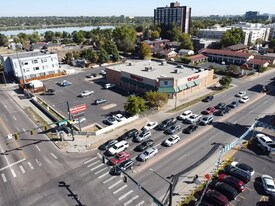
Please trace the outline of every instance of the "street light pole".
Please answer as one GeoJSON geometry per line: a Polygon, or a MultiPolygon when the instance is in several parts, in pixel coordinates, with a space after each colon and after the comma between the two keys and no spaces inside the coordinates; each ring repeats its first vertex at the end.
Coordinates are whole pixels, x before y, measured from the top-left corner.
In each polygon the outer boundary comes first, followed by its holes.
{"type": "Polygon", "coordinates": [[[169,184],[169,206],[172,206],[172,202],[173,192],[172,194],[173,187],[173,183],[167,180],[156,172],[151,168],[148,170],[152,172],[165,181],[169,184]]]}

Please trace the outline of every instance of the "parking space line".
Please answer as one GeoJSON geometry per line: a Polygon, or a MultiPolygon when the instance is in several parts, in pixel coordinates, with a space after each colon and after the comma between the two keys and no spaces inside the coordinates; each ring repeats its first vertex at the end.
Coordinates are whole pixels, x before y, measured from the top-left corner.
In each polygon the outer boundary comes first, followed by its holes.
{"type": "Polygon", "coordinates": [[[24,175],[25,171],[22,165],[19,166],[19,167],[22,173],[23,173],[24,175]]]}
{"type": "Polygon", "coordinates": [[[42,166],[42,165],[39,160],[35,159],[38,165],[41,166],[42,166]]]}
{"type": "Polygon", "coordinates": [[[246,187],[246,189],[247,189],[251,191],[252,191],[250,188],[246,187]]]}
{"type": "Polygon", "coordinates": [[[98,156],[101,160],[102,156],[100,153],[97,153],[98,156]]]}
{"type": "Polygon", "coordinates": [[[261,174],[255,171],[255,175],[256,174],[259,176],[261,176],[261,174]]]}
{"type": "Polygon", "coordinates": [[[229,202],[229,205],[234,206],[235,206],[233,203],[229,202]]]}
{"type": "Polygon", "coordinates": [[[124,185],[118,189],[117,190],[113,192],[114,195],[122,190],[128,186],[129,185],[124,185]]]}
{"type": "Polygon", "coordinates": [[[103,184],[105,184],[115,178],[115,176],[113,176],[103,182],[103,184]]]}
{"type": "Polygon", "coordinates": [[[14,178],[15,176],[16,178],[16,174],[14,170],[12,169],[11,168],[11,172],[14,178]]]}
{"type": "Polygon", "coordinates": [[[83,165],[84,163],[84,165],[96,159],[98,157],[95,157],[86,161],[84,161],[83,165]]]}
{"type": "Polygon", "coordinates": [[[57,156],[53,154],[53,153],[49,153],[56,159],[59,159],[56,157],[57,156]]]}
{"type": "Polygon", "coordinates": [[[28,162],[29,167],[33,170],[34,169],[31,163],[32,162],[28,162]]]}
{"type": "Polygon", "coordinates": [[[41,151],[39,147],[36,145],[35,145],[39,152],[40,151],[41,151]]]}
{"type": "Polygon", "coordinates": [[[132,190],[131,190],[117,199],[119,200],[119,201],[125,198],[134,191],[132,190]]]}
{"type": "Polygon", "coordinates": [[[145,203],[144,199],[143,201],[139,202],[136,206],[140,206],[145,203]]]}
{"type": "Polygon", "coordinates": [[[106,164],[101,163],[101,164],[89,170],[92,171],[105,165],[106,164]]]}
{"type": "Polygon", "coordinates": [[[128,201],[124,203],[124,206],[126,206],[131,203],[140,196],[137,195],[128,201]]]}
{"type": "Polygon", "coordinates": [[[90,164],[87,166],[88,168],[98,163],[100,160],[95,161],[94,163],[90,164]]]}
{"type": "Polygon", "coordinates": [[[120,180],[118,181],[112,185],[107,188],[110,189],[111,189],[122,182],[122,180],[120,180]]]}
{"type": "Polygon", "coordinates": [[[1,176],[3,180],[3,182],[7,182],[7,180],[4,173],[2,173],[1,176]]]}
{"type": "Polygon", "coordinates": [[[105,170],[109,168],[107,167],[104,168],[94,173],[96,175],[105,170]]]}
{"type": "Polygon", "coordinates": [[[107,172],[103,174],[98,177],[99,179],[109,174],[109,171],[107,171],[107,172]]]}
{"type": "Polygon", "coordinates": [[[239,194],[238,197],[241,197],[242,199],[246,199],[246,198],[239,194]]]}

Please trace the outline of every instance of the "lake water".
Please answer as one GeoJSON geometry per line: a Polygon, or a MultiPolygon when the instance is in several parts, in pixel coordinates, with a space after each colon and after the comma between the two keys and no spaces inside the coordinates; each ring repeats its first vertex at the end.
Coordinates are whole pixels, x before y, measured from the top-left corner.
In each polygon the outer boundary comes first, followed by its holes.
{"type": "Polygon", "coordinates": [[[37,32],[40,34],[42,34],[46,32],[46,31],[61,32],[65,31],[66,32],[71,33],[74,31],[79,31],[81,30],[86,31],[90,31],[99,27],[101,29],[113,29],[116,27],[112,26],[87,26],[83,27],[65,27],[53,28],[35,29],[18,30],[14,30],[0,31],[0,33],[1,33],[7,36],[14,35],[16,35],[20,33],[21,32],[28,34],[32,34],[33,32],[37,32]]]}

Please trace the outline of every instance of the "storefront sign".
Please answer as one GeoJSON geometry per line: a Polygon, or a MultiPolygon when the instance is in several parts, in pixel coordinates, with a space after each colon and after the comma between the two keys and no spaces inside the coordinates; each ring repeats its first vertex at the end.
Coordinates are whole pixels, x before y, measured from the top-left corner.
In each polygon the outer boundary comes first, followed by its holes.
{"type": "Polygon", "coordinates": [[[131,78],[138,81],[143,81],[143,78],[135,76],[136,75],[130,75],[131,78]]]}
{"type": "Polygon", "coordinates": [[[199,78],[199,75],[196,76],[190,77],[187,78],[188,82],[189,81],[195,80],[199,78]]]}

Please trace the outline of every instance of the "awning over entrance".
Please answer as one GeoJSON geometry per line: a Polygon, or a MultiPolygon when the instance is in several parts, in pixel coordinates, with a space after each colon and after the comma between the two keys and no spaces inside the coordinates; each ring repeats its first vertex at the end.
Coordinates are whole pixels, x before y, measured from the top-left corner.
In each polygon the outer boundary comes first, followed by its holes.
{"type": "Polygon", "coordinates": [[[196,84],[193,82],[189,82],[187,83],[187,87],[191,88],[189,87],[194,87],[196,84]]]}
{"type": "Polygon", "coordinates": [[[163,93],[174,93],[177,91],[172,87],[160,87],[162,88],[158,88],[158,92],[163,93]]]}
{"type": "Polygon", "coordinates": [[[201,80],[196,80],[193,82],[197,85],[201,83],[201,80]]]}
{"type": "Polygon", "coordinates": [[[185,90],[187,87],[187,85],[185,84],[181,85],[178,87],[179,92],[180,91],[185,90]]]}

